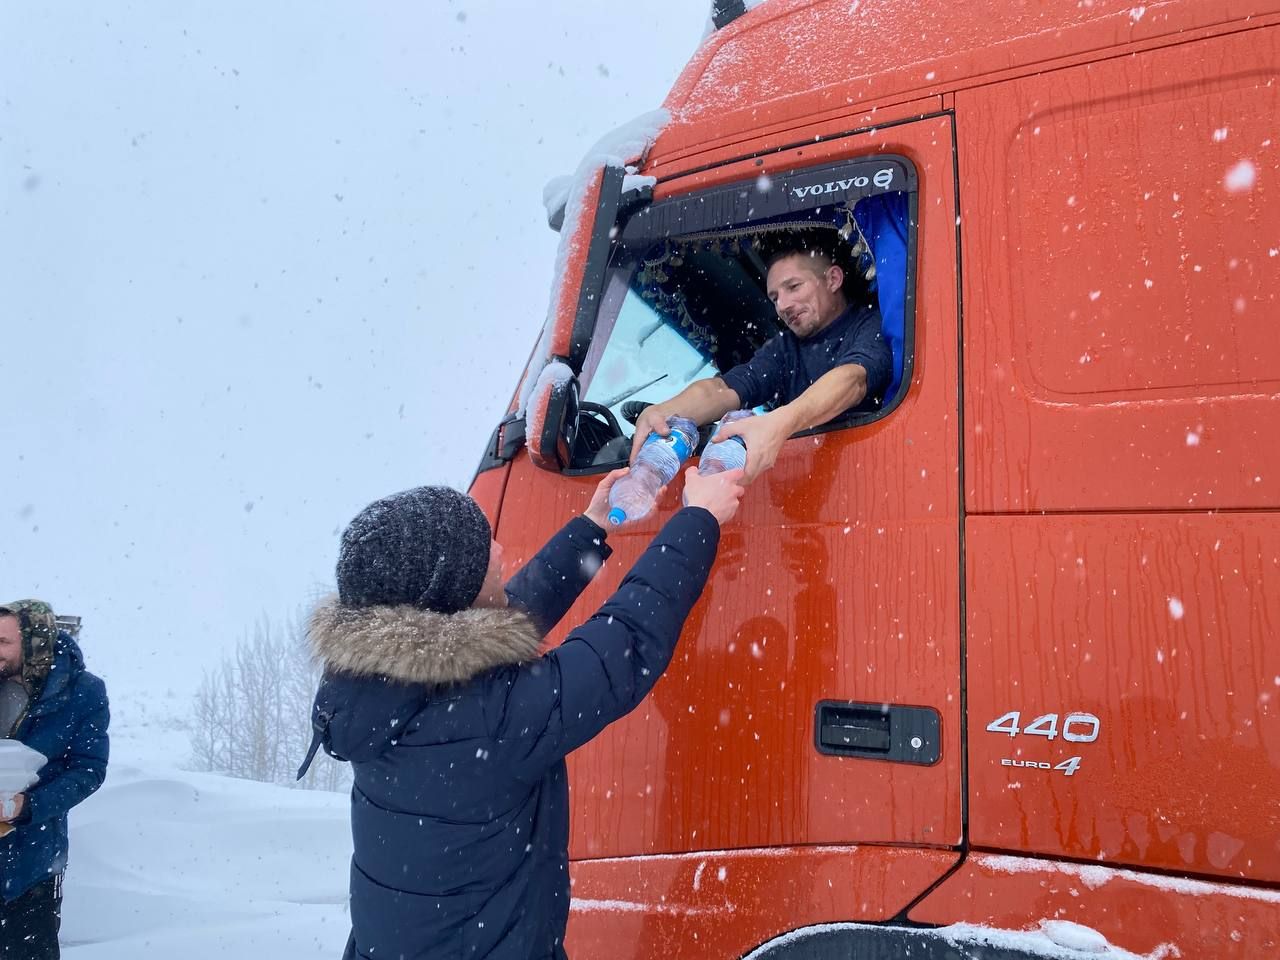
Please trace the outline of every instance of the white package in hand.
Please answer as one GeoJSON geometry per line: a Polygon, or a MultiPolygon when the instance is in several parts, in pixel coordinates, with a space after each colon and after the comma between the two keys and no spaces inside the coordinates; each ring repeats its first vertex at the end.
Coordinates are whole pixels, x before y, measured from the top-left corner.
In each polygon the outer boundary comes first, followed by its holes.
{"type": "Polygon", "coordinates": [[[0,739],[0,797],[21,793],[37,781],[39,772],[48,760],[44,755],[20,742],[12,739],[0,739]]]}

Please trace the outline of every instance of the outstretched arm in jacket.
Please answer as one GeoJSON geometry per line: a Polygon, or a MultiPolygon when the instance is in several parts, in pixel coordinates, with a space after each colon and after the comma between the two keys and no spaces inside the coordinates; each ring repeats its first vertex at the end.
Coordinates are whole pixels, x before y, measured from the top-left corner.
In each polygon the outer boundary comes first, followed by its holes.
{"type": "Polygon", "coordinates": [[[508,582],[505,588],[509,604],[527,613],[543,637],[556,626],[580,595],[612,552],[605,542],[609,490],[616,481],[627,473],[626,468],[607,473],[598,486],[585,513],[573,518],[542,547],[508,582]]]}
{"type": "Polygon", "coordinates": [[[532,779],[636,707],[657,681],[670,662],[683,625],[706,582],[718,548],[720,523],[732,517],[742,492],[740,470],[714,477],[698,477],[691,469],[685,484],[690,505],[676,513],[642,554],[610,599],[584,624],[572,631],[561,646],[522,668],[505,695],[497,738],[519,776],[532,779]]]}

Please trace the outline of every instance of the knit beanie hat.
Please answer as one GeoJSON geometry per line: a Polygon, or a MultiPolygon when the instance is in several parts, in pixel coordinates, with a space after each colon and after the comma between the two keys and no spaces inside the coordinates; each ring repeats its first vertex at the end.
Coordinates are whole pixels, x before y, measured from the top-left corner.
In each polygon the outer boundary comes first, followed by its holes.
{"type": "Polygon", "coordinates": [[[379,605],[407,605],[448,615],[470,607],[482,589],[489,563],[491,530],[484,513],[471,497],[446,487],[423,486],[389,496],[370,504],[351,522],[343,533],[336,573],[340,605],[357,608],[379,605]]]}

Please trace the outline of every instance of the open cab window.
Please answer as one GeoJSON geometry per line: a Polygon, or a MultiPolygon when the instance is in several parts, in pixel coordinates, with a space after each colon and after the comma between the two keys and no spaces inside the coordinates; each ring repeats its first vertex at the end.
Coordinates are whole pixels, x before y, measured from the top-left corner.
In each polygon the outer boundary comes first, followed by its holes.
{"type": "Polygon", "coordinates": [[[913,346],[916,177],[909,160],[895,156],[880,156],[726,186],[661,201],[642,209],[623,224],[612,241],[600,305],[581,376],[584,385],[570,469],[591,472],[623,464],[628,458],[634,421],[646,404],[669,399],[693,381],[719,375],[752,357],[757,348],[784,329],[766,293],[764,249],[781,231],[830,230],[829,244],[840,251],[849,298],[869,299],[879,307],[883,333],[893,355],[893,373],[888,387],[873,411],[846,414],[814,431],[846,428],[883,417],[899,403],[910,379],[913,346]]]}

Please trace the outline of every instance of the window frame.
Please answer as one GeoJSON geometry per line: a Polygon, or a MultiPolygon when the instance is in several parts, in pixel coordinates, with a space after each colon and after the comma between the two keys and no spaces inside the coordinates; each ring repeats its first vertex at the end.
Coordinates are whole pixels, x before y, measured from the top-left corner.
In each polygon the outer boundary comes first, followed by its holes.
{"type": "MultiPolygon", "coordinates": [[[[919,180],[914,162],[903,154],[870,154],[810,167],[800,167],[762,177],[748,179],[665,198],[639,208],[614,228],[596,295],[590,299],[596,304],[583,354],[584,368],[591,357],[602,361],[607,342],[595,350],[601,310],[608,299],[606,286],[623,251],[670,239],[765,232],[772,222],[791,214],[812,214],[815,210],[846,205],[851,212],[861,199],[892,193],[904,193],[907,201],[907,228],[902,315],[902,367],[897,389],[876,411],[841,414],[828,422],[790,435],[788,440],[875,423],[896,411],[910,391],[914,368],[918,266],[919,180]]],[[[564,468],[561,472],[569,477],[604,473],[625,463],[621,461],[564,468]]]]}

